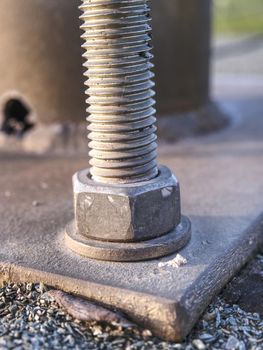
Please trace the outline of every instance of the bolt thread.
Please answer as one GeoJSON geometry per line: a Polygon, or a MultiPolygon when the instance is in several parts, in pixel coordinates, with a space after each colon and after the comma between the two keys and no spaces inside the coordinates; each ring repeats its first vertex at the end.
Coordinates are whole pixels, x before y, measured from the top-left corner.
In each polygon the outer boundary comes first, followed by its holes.
{"type": "Polygon", "coordinates": [[[91,160],[90,161],[91,168],[90,172],[94,180],[109,183],[130,183],[149,180],[157,176],[158,172],[156,157],[156,138],[154,88],[151,58],[151,30],[148,0],[82,0],[83,3],[80,7],[83,13],[81,17],[84,23],[81,28],[85,33],[81,36],[85,41],[83,47],[85,51],[84,55],[85,61],[84,66],[87,70],[85,75],[88,79],[85,84],[89,87],[86,91],[88,107],[88,133],[91,160]]]}

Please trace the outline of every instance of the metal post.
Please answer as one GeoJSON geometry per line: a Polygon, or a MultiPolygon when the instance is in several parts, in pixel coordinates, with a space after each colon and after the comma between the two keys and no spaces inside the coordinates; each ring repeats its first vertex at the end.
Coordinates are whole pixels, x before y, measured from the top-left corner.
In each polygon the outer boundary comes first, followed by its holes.
{"type": "MultiPolygon", "coordinates": [[[[210,49],[211,25],[211,9],[212,5],[211,0],[189,0],[185,1],[179,0],[152,1],[152,7],[154,31],[153,32],[154,38],[156,73],[158,76],[157,83],[158,105],[158,112],[166,114],[182,113],[188,111],[195,111],[205,106],[210,103],[209,88],[210,49]]],[[[209,123],[209,117],[207,119],[209,123]]]]}
{"type": "Polygon", "coordinates": [[[83,0],[82,11],[84,47],[87,82],[89,134],[90,143],[91,169],[78,172],[73,179],[75,199],[75,225],[67,230],[66,239],[68,246],[79,253],[90,257],[107,260],[141,260],[165,255],[179,249],[187,243],[190,237],[190,224],[186,218],[181,219],[179,185],[173,174],[165,167],[156,165],[156,134],[153,84],[151,41],[150,11],[146,0],[83,0]]]}

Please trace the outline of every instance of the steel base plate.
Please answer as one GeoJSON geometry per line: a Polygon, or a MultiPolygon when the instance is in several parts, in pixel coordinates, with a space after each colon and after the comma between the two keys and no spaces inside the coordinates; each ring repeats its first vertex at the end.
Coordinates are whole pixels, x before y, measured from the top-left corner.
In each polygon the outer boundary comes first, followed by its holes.
{"type": "Polygon", "coordinates": [[[263,183],[263,142],[262,133],[263,127],[262,108],[253,109],[254,103],[244,108],[243,101],[239,108],[240,115],[238,123],[221,133],[171,146],[160,146],[159,151],[159,162],[166,164],[178,177],[181,185],[182,203],[182,211],[188,215],[192,224],[192,236],[190,242],[179,253],[188,263],[179,267],[169,263],[175,258],[177,253],[157,259],[135,262],[117,262],[101,261],[80,256],[66,247],[64,240],[66,226],[74,217],[73,209],[71,176],[78,170],[87,167],[87,157],[55,158],[14,155],[0,155],[0,275],[1,281],[27,282],[40,282],[91,299],[107,306],[120,309],[136,322],[152,330],[154,334],[169,340],[177,341],[183,338],[191,329],[212,298],[231,278],[263,241],[263,183]],[[244,116],[249,112],[248,119],[244,116]]]}

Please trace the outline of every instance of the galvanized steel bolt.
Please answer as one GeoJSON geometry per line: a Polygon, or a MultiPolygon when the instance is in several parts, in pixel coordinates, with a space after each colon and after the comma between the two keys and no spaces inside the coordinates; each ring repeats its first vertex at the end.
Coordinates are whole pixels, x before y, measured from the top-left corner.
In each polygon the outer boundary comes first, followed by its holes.
{"type": "Polygon", "coordinates": [[[151,42],[151,32],[149,10],[146,0],[115,0],[93,1],[85,0],[80,8],[84,11],[81,19],[85,22],[82,26],[84,33],[82,37],[85,41],[84,48],[86,61],[84,65],[87,69],[87,87],[89,120],[90,157],[91,173],[93,180],[109,183],[128,183],[149,180],[157,176],[158,172],[156,160],[156,142],[155,111],[153,74],[150,69],[153,67],[150,40],[151,42]]]}
{"type": "Polygon", "coordinates": [[[87,82],[89,134],[90,143],[91,169],[78,172],[73,179],[75,215],[75,223],[67,229],[66,242],[70,249],[85,256],[99,259],[124,261],[149,259],[169,254],[183,247],[190,240],[190,221],[186,218],[181,216],[179,183],[168,168],[156,165],[156,139],[154,87],[151,58],[151,30],[148,0],[83,0],[82,9],[84,49],[87,82]]]}

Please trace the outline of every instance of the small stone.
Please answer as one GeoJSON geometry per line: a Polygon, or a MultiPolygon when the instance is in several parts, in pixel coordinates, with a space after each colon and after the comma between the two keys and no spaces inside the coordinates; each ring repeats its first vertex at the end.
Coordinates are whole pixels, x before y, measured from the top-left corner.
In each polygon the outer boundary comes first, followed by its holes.
{"type": "Polygon", "coordinates": [[[209,312],[205,313],[204,318],[206,321],[210,321],[215,319],[216,318],[216,314],[215,311],[211,311],[213,312],[209,312]]]}
{"type": "Polygon", "coordinates": [[[193,350],[193,348],[190,344],[186,346],[185,349],[186,350],[193,350]]]}
{"type": "Polygon", "coordinates": [[[192,342],[193,345],[196,349],[201,350],[205,350],[206,348],[205,344],[201,341],[203,340],[198,339],[194,339],[192,342]]]}
{"type": "Polygon", "coordinates": [[[40,294],[43,294],[46,290],[46,289],[45,285],[41,282],[40,282],[38,287],[37,290],[40,294]]]}
{"type": "Polygon", "coordinates": [[[239,348],[239,340],[235,337],[231,335],[228,339],[226,345],[226,350],[235,350],[239,348]]]}
{"type": "Polygon", "coordinates": [[[11,314],[15,314],[18,309],[16,305],[13,305],[9,307],[9,311],[11,314]]]}
{"type": "Polygon", "coordinates": [[[214,337],[210,334],[206,333],[202,333],[200,336],[200,340],[201,339],[205,341],[210,339],[214,337]]]}
{"type": "Polygon", "coordinates": [[[117,338],[117,339],[112,341],[111,344],[112,345],[119,345],[124,344],[126,340],[125,339],[117,338]]]}
{"type": "Polygon", "coordinates": [[[151,337],[152,335],[151,331],[146,329],[142,331],[142,336],[145,337],[151,337]]]}
{"type": "Polygon", "coordinates": [[[246,350],[246,346],[244,342],[242,341],[239,342],[239,346],[238,350],[246,350]]]}
{"type": "Polygon", "coordinates": [[[97,326],[93,327],[92,333],[94,333],[92,334],[96,336],[102,334],[102,331],[100,327],[95,327],[97,326]]]}
{"type": "Polygon", "coordinates": [[[230,316],[232,317],[227,318],[229,319],[227,320],[230,325],[235,326],[237,325],[237,323],[234,317],[230,316]]]}

